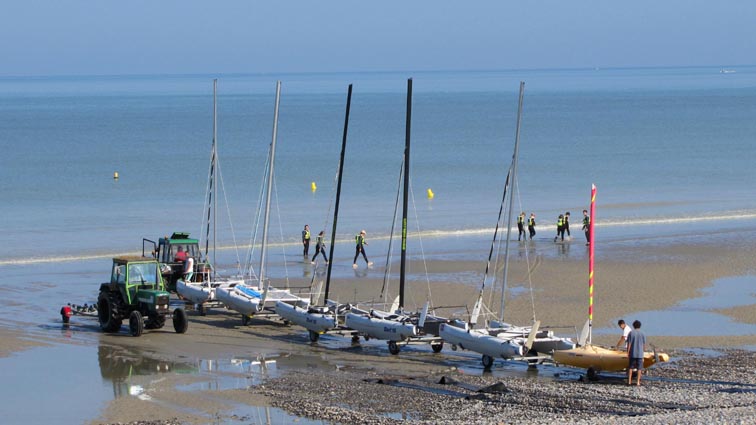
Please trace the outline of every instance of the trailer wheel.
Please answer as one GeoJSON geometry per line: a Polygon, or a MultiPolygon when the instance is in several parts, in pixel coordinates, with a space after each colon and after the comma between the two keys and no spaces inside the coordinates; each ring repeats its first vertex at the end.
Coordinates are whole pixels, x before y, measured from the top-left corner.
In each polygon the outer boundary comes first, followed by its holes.
{"type": "Polygon", "coordinates": [[[487,355],[483,355],[482,358],[482,363],[485,371],[486,370],[490,370],[494,362],[494,361],[493,357],[487,355]]]}
{"type": "Polygon", "coordinates": [[[311,330],[308,331],[309,336],[309,340],[314,343],[318,341],[320,336],[321,335],[316,332],[311,330]]]}
{"type": "Polygon", "coordinates": [[[115,318],[116,309],[109,290],[102,290],[98,297],[97,310],[98,308],[98,320],[102,331],[107,332],[119,332],[122,322],[121,318],[115,318]]]}
{"type": "Polygon", "coordinates": [[[207,313],[207,312],[203,302],[197,305],[197,308],[198,312],[201,316],[205,316],[207,313]]]}
{"type": "Polygon", "coordinates": [[[144,324],[142,316],[140,312],[136,310],[131,312],[129,319],[129,329],[132,336],[137,337],[141,336],[143,332],[144,328],[144,324]]]}
{"type": "Polygon", "coordinates": [[[175,308],[173,315],[173,325],[175,332],[181,334],[186,333],[188,326],[188,322],[186,314],[184,310],[180,308],[175,308]]]}
{"type": "Polygon", "coordinates": [[[400,347],[398,345],[395,341],[390,341],[388,342],[388,346],[389,352],[393,355],[398,355],[400,351],[400,347]]]}
{"type": "Polygon", "coordinates": [[[249,324],[250,320],[249,316],[242,314],[242,325],[247,326],[249,324]]]}
{"type": "Polygon", "coordinates": [[[432,351],[435,353],[438,353],[442,351],[443,347],[443,341],[440,342],[435,344],[431,344],[432,351]]]}
{"type": "Polygon", "coordinates": [[[591,367],[587,369],[586,374],[587,378],[591,381],[595,381],[598,380],[598,373],[596,369],[592,367],[591,367]]]}

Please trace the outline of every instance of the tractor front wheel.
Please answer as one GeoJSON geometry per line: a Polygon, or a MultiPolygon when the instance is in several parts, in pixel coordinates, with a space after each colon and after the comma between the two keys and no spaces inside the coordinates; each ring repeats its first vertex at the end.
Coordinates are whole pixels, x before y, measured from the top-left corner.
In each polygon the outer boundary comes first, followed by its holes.
{"type": "Polygon", "coordinates": [[[144,328],[144,323],[142,315],[139,311],[135,310],[131,312],[129,319],[129,329],[132,336],[137,337],[141,336],[143,332],[144,328]]]}
{"type": "Polygon", "coordinates": [[[118,332],[122,324],[122,320],[116,317],[117,311],[113,294],[109,291],[103,289],[98,296],[97,310],[98,308],[98,319],[101,330],[105,332],[118,332]]]}
{"type": "Polygon", "coordinates": [[[175,308],[173,315],[173,323],[174,329],[176,333],[182,334],[186,332],[188,328],[188,322],[186,314],[184,310],[180,308],[175,308]]]}

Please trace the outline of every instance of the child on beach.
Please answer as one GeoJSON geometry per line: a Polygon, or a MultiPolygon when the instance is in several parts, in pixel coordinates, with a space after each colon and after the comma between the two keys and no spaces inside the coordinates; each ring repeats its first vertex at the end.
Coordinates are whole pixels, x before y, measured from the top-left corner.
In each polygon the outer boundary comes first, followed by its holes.
{"type": "Polygon", "coordinates": [[[525,223],[525,212],[521,212],[517,219],[518,233],[518,241],[520,241],[522,236],[523,237],[527,240],[527,236],[524,229],[525,223]]]}
{"type": "Polygon", "coordinates": [[[585,232],[586,241],[586,245],[590,245],[590,220],[591,220],[588,214],[588,211],[584,209],[583,212],[582,230],[585,232]]]}
{"type": "Polygon", "coordinates": [[[563,224],[564,230],[566,233],[569,241],[571,238],[571,237],[569,225],[570,212],[566,212],[564,216],[564,222],[563,224]]]}
{"type": "Polygon", "coordinates": [[[328,259],[325,252],[324,231],[320,231],[317,237],[316,242],[316,250],[314,256],[312,257],[311,264],[315,264],[315,260],[319,253],[322,253],[324,259],[327,265],[328,259]]]}
{"type": "Polygon", "coordinates": [[[535,214],[531,213],[529,218],[528,221],[528,229],[530,237],[531,242],[536,233],[535,226],[536,228],[535,214]]]}
{"type": "Polygon", "coordinates": [[[564,215],[560,214],[558,217],[557,222],[557,234],[554,239],[554,242],[557,242],[557,240],[560,236],[562,241],[564,241],[564,215]]]}
{"type": "Polygon", "coordinates": [[[355,236],[356,250],[353,262],[353,268],[357,268],[356,262],[358,257],[361,253],[368,267],[370,267],[374,264],[371,262],[369,262],[364,249],[364,245],[368,244],[365,239],[366,231],[362,230],[359,234],[355,236]]]}

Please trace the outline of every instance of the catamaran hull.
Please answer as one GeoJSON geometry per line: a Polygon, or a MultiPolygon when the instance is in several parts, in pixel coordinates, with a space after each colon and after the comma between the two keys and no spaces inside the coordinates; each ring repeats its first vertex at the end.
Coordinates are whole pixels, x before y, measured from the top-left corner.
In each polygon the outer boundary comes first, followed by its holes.
{"type": "MultiPolygon", "coordinates": [[[[554,361],[560,364],[599,371],[620,371],[626,369],[629,363],[627,352],[590,345],[576,348],[570,350],[556,351],[553,354],[554,361]]],[[[644,352],[644,368],[649,367],[656,363],[657,356],[652,352],[644,352]]],[[[658,362],[665,362],[669,360],[668,354],[664,353],[658,353],[658,362]]]]}
{"type": "Polygon", "coordinates": [[[251,316],[259,312],[260,302],[260,298],[252,297],[240,293],[235,287],[229,288],[216,288],[216,296],[217,300],[222,302],[227,308],[238,312],[246,316],[251,316]]]}
{"type": "Polygon", "coordinates": [[[215,299],[215,289],[207,285],[202,285],[199,283],[186,282],[183,280],[178,280],[176,283],[176,291],[181,297],[190,301],[195,304],[201,304],[215,299]]]}
{"type": "Polygon", "coordinates": [[[417,329],[415,325],[392,320],[371,317],[367,315],[363,315],[352,313],[347,313],[345,319],[346,326],[372,338],[398,342],[417,335],[417,329]]]}
{"type": "Polygon", "coordinates": [[[276,313],[282,318],[316,333],[322,334],[337,327],[336,319],[332,314],[314,313],[310,312],[306,309],[295,306],[284,302],[278,301],[275,307],[276,313]]]}
{"type": "Polygon", "coordinates": [[[445,324],[441,324],[439,330],[441,338],[446,342],[460,347],[467,350],[473,351],[495,358],[509,359],[522,356],[524,354],[523,339],[518,337],[516,340],[504,340],[500,338],[483,333],[477,330],[469,330],[445,324]]]}
{"type": "Polygon", "coordinates": [[[567,338],[562,338],[554,336],[550,336],[548,337],[536,337],[532,344],[531,350],[541,354],[551,355],[553,353],[560,350],[570,350],[575,348],[575,343],[571,340],[567,338]]]}

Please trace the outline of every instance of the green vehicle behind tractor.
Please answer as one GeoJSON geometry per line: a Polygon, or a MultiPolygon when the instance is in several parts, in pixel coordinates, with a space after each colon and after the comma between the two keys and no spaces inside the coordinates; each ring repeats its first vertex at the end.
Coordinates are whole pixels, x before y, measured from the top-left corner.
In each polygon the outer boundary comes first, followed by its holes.
{"type": "Polygon", "coordinates": [[[176,282],[187,274],[185,258],[190,257],[194,259],[193,270],[193,281],[200,281],[211,267],[206,263],[200,262],[201,254],[198,240],[189,237],[189,233],[181,232],[174,232],[170,237],[166,236],[159,239],[157,243],[149,239],[143,238],[143,256],[148,255],[148,246],[151,245],[151,255],[157,259],[162,266],[162,272],[167,291],[176,292],[176,282]],[[182,254],[184,258],[179,257],[182,254]]]}
{"type": "Polygon", "coordinates": [[[182,308],[177,308],[171,312],[169,303],[170,295],[166,290],[160,270],[160,266],[156,259],[142,256],[124,256],[114,258],[110,282],[101,284],[97,304],[98,318],[101,329],[106,332],[119,332],[123,319],[128,319],[130,333],[134,336],[140,336],[144,329],[159,329],[163,327],[167,318],[172,317],[174,330],[178,333],[186,333],[188,326],[187,316],[182,308]]]}

